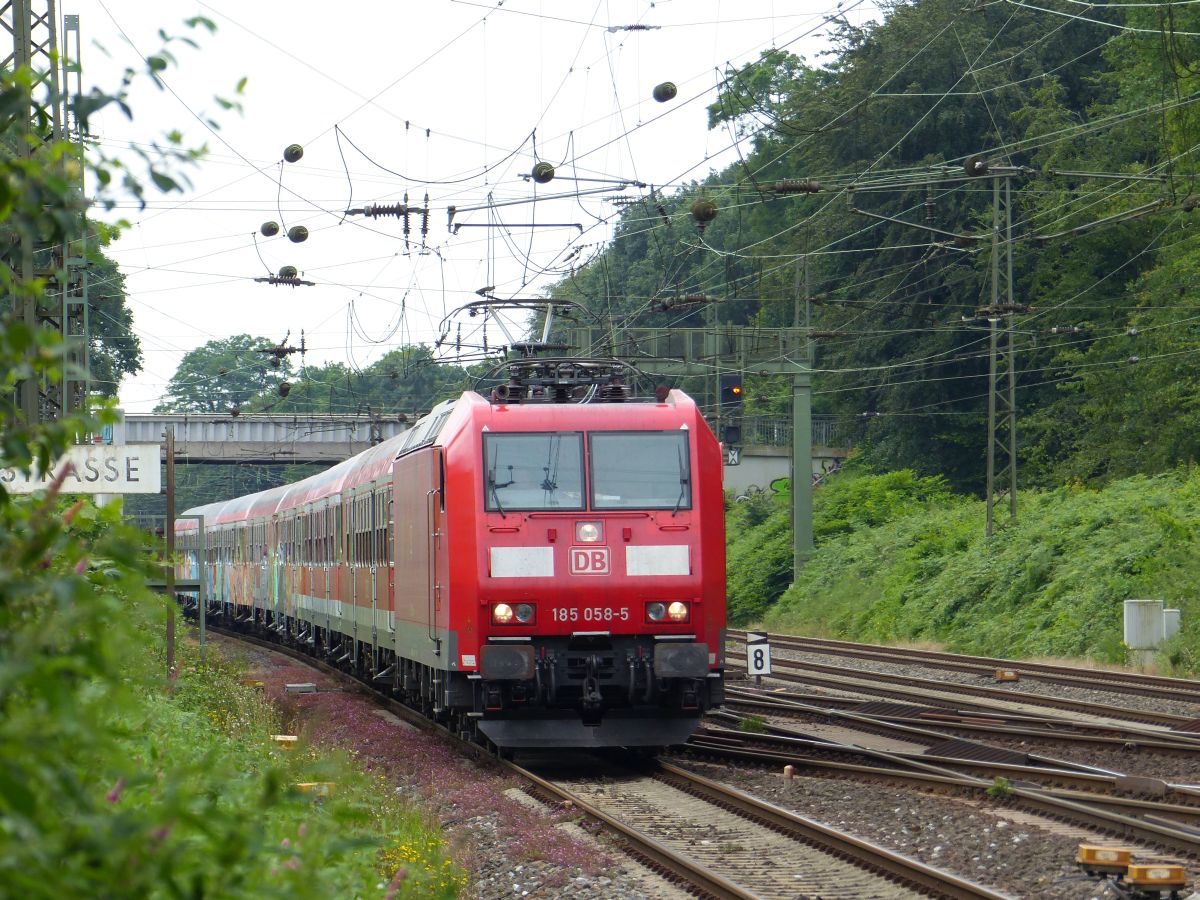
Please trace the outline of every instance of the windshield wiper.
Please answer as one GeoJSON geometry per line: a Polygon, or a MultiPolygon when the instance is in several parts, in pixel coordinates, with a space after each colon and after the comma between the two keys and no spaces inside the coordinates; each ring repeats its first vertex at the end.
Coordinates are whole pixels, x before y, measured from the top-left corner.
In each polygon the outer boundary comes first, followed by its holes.
{"type": "Polygon", "coordinates": [[[503,508],[498,492],[499,489],[507,487],[513,484],[512,474],[513,466],[509,466],[509,479],[506,483],[500,484],[496,482],[494,468],[488,471],[488,484],[498,512],[501,514],[502,518],[506,518],[506,514],[503,508]]]}
{"type": "Polygon", "coordinates": [[[680,475],[680,482],[681,488],[679,496],[671,514],[675,518],[681,506],[686,494],[689,483],[689,479],[685,467],[682,449],[677,448],[679,457],[680,475]]]}

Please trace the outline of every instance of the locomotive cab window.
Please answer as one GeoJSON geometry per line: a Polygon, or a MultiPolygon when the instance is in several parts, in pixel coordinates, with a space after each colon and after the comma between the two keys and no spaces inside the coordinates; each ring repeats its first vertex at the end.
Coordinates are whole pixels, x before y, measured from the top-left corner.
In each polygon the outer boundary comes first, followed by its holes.
{"type": "Polygon", "coordinates": [[[682,431],[664,432],[592,432],[589,438],[591,477],[592,508],[597,510],[636,508],[667,509],[691,509],[692,495],[687,435],[682,431]]]}
{"type": "Polygon", "coordinates": [[[483,436],[485,509],[495,512],[541,510],[582,510],[584,506],[582,436],[578,433],[488,433],[483,436]]]}

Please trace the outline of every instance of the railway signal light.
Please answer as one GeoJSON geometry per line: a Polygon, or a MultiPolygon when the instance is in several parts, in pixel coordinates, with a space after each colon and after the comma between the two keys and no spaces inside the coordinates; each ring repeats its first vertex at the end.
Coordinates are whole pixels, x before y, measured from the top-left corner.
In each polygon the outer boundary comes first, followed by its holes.
{"type": "Polygon", "coordinates": [[[742,411],[744,396],[744,388],[741,373],[722,373],[720,377],[720,400],[722,412],[740,415],[742,411]]]}
{"type": "Polygon", "coordinates": [[[741,373],[724,373],[720,374],[720,395],[721,439],[725,445],[734,445],[741,443],[742,435],[741,426],[744,398],[744,387],[741,373]]]}

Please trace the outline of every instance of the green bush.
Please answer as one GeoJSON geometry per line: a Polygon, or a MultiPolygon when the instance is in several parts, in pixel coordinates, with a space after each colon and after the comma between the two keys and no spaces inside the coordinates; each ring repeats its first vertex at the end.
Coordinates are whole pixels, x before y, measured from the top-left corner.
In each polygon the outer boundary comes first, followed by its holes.
{"type": "MultiPolygon", "coordinates": [[[[759,621],[792,583],[793,549],[791,518],[791,497],[784,482],[777,491],[748,495],[744,500],[730,504],[727,519],[727,603],[730,622],[739,625],[759,621]]],[[[814,541],[818,547],[858,528],[882,524],[934,504],[955,502],[943,479],[921,478],[908,471],[876,475],[846,472],[834,476],[814,493],[814,541]]]]}

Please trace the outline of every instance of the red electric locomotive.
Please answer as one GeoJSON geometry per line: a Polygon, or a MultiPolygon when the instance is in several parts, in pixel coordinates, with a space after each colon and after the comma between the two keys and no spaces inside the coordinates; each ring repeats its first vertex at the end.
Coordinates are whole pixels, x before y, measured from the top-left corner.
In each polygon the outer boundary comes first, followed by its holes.
{"type": "MultiPolygon", "coordinates": [[[[349,669],[470,736],[502,748],[660,746],[680,742],[694,729],[701,713],[723,701],[725,578],[721,448],[692,400],[677,390],[646,400],[632,399],[616,365],[540,361],[519,370],[487,399],[472,391],[438,406],[410,430],[318,475],[279,488],[187,511],[204,516],[209,612],[241,627],[265,630],[349,669]]],[[[178,521],[179,546],[195,556],[201,545],[194,520],[178,521]]]]}

